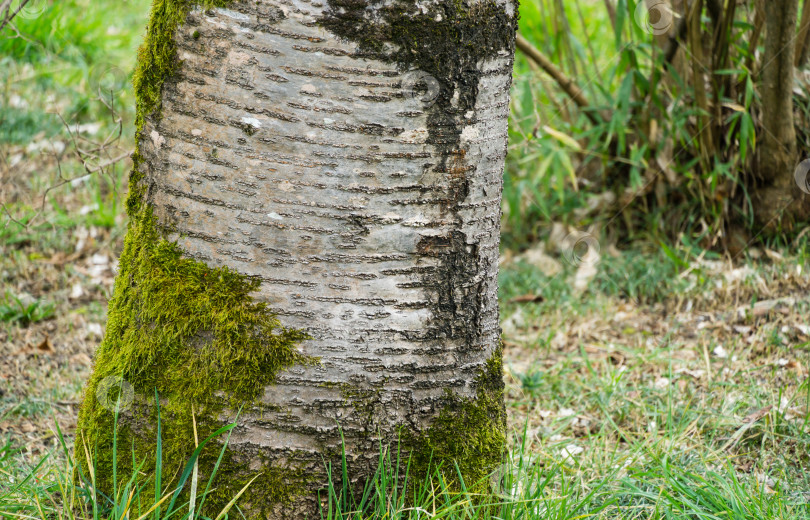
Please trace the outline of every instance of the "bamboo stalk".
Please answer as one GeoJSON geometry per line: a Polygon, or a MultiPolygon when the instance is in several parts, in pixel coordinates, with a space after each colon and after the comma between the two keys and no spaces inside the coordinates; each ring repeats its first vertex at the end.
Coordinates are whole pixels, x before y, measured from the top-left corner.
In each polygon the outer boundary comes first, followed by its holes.
{"type": "Polygon", "coordinates": [[[612,26],[615,33],[616,27],[616,8],[613,3],[613,0],[603,0],[612,26]]]}
{"type": "Polygon", "coordinates": [[[714,154],[714,143],[711,129],[704,128],[711,122],[711,113],[708,103],[705,83],[703,59],[703,48],[701,34],[701,15],[703,4],[703,0],[696,0],[691,9],[688,22],[689,45],[690,49],[692,66],[692,76],[696,104],[701,113],[698,117],[698,136],[700,144],[700,155],[704,168],[710,167],[710,159],[714,154]]]}
{"type": "Polygon", "coordinates": [[[801,20],[799,28],[799,32],[796,41],[796,46],[794,62],[796,67],[802,67],[807,64],[808,60],[810,57],[810,42],[807,41],[810,37],[810,1],[805,1],[803,6],[801,20]]]}
{"type": "Polygon", "coordinates": [[[753,70],[754,64],[754,58],[763,27],[764,27],[764,6],[762,0],[756,0],[755,5],[754,28],[749,42],[749,47],[750,53],[746,60],[746,67],[751,73],[753,75],[755,71],[753,70]]]}

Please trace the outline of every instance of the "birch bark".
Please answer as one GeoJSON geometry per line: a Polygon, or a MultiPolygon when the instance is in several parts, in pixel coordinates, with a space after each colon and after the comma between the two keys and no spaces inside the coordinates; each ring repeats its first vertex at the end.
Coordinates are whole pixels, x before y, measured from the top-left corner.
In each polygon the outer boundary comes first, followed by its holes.
{"type": "MultiPolygon", "coordinates": [[[[353,480],[360,480],[375,468],[381,443],[396,442],[401,429],[425,433],[451,400],[477,400],[482,370],[500,355],[497,286],[500,209],[516,16],[513,0],[398,2],[378,1],[241,0],[223,8],[193,9],[173,36],[182,65],[163,85],[160,113],[147,117],[139,138],[142,199],[186,256],[214,268],[226,267],[261,282],[254,298],[266,302],[285,327],[306,331],[312,337],[299,345],[304,355],[319,358],[318,364],[286,368],[262,393],[259,404],[241,413],[229,447],[246,467],[257,469],[262,464],[294,466],[311,475],[306,491],[290,503],[269,508],[271,517],[298,517],[315,512],[314,490],[324,487],[323,457],[340,452],[342,429],[353,480]]],[[[248,502],[261,505],[262,495],[248,493],[248,502]]]]}

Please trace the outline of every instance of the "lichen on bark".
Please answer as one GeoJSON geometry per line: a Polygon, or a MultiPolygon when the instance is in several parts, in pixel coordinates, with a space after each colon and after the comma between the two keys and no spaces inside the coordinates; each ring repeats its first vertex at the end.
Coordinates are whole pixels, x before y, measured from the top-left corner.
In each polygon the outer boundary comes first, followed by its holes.
{"type": "Polygon", "coordinates": [[[406,0],[327,0],[327,8],[319,23],[333,33],[357,45],[357,56],[396,64],[402,70],[416,69],[428,73],[439,82],[440,90],[435,101],[430,107],[431,119],[429,143],[445,148],[458,146],[460,135],[460,126],[468,110],[473,109],[478,95],[478,84],[482,74],[480,61],[494,57],[501,51],[513,56],[517,18],[516,14],[510,14],[505,3],[494,0],[471,2],[464,0],[417,2],[406,0]]]}

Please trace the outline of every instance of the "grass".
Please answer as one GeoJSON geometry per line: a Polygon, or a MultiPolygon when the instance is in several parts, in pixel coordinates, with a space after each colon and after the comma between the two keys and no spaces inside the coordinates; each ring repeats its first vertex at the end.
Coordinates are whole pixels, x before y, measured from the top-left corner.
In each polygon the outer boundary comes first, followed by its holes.
{"type": "MultiPolygon", "coordinates": [[[[803,256],[787,256],[774,265],[756,264],[740,267],[751,271],[726,288],[719,286],[725,268],[692,257],[682,248],[673,252],[688,263],[663,260],[670,255],[636,251],[598,263],[598,272],[583,294],[570,289],[577,266],[568,266],[551,278],[522,261],[505,261],[501,277],[501,298],[505,323],[519,312],[525,318],[505,329],[507,396],[511,432],[509,451],[494,494],[475,493],[475,482],[459,490],[448,487],[439,474],[423,482],[409,481],[406,473],[393,471],[404,463],[395,446],[381,446],[379,470],[373,479],[357,489],[342,486],[346,461],[332,461],[333,485],[323,491],[322,519],[580,519],[681,519],[810,519],[810,473],[810,434],[808,430],[810,386],[803,367],[810,365],[810,339],[788,324],[801,324],[810,307],[806,298],[785,312],[735,319],[721,318],[735,298],[746,304],[786,296],[784,289],[808,291],[808,282],[795,279],[797,266],[808,266],[803,256]],[[657,280],[673,279],[688,269],[699,270],[706,283],[661,284],[655,298],[632,300],[628,288],[657,280]],[[540,303],[508,303],[510,296],[537,289],[538,282],[556,290],[540,303]],[[600,276],[613,277],[621,292],[599,283],[600,276]]],[[[0,491],[0,516],[8,518],[121,518],[131,499],[143,513],[164,496],[160,517],[167,518],[170,499],[188,465],[163,469],[160,497],[142,495],[148,484],[135,475],[118,475],[118,491],[114,497],[93,496],[92,476],[79,488],[70,487],[75,440],[55,428],[47,457],[27,453],[22,437],[10,436],[0,452],[0,471],[11,484],[0,491]],[[65,508],[69,496],[79,507],[65,508]]],[[[0,423],[48,420],[51,424],[56,395],[45,402],[16,400],[0,417],[0,423]]],[[[173,518],[187,517],[189,504],[177,500],[173,518]]],[[[202,503],[206,485],[200,482],[197,504],[202,503]]],[[[241,518],[239,500],[228,514],[241,518]]]]}
{"type": "MultiPolygon", "coordinates": [[[[0,494],[0,515],[12,517],[76,519],[98,519],[121,520],[136,516],[140,520],[146,518],[167,519],[177,514],[182,507],[188,510],[190,503],[177,503],[181,492],[193,474],[197,458],[203,447],[217,437],[232,430],[236,424],[225,425],[199,444],[183,468],[176,480],[164,479],[159,455],[157,459],[153,488],[156,495],[147,497],[142,494],[145,487],[140,476],[141,464],[136,466],[131,475],[121,475],[119,481],[114,475],[115,491],[113,496],[104,495],[96,489],[93,448],[80,443],[75,452],[69,448],[57,423],[55,435],[65,464],[46,466],[49,457],[44,458],[28,472],[16,478],[14,473],[1,469],[9,478],[12,485],[0,494]],[[79,465],[73,457],[85,457],[79,465]]],[[[216,473],[215,471],[210,477],[199,500],[199,508],[196,515],[192,506],[185,518],[197,518],[216,473]]],[[[8,441],[0,453],[0,463],[10,459],[11,447],[8,441]]],[[[225,516],[233,503],[222,509],[217,518],[225,516]]],[[[157,453],[161,450],[160,428],[158,426],[157,453]]],[[[114,442],[114,465],[118,460],[117,446],[114,442]]],[[[221,454],[227,447],[229,434],[222,445],[221,454]]],[[[115,414],[116,431],[118,423],[118,410],[115,414]]],[[[121,456],[128,456],[122,449],[121,456]]]]}
{"type": "MultiPolygon", "coordinates": [[[[501,470],[487,480],[498,484],[488,493],[475,492],[481,483],[463,483],[450,487],[439,470],[421,482],[409,478],[409,462],[404,460],[396,446],[381,446],[377,473],[358,489],[347,485],[348,463],[345,456],[334,467],[327,463],[332,484],[323,491],[320,515],[323,520],[350,519],[535,519],[622,518],[667,519],[671,518],[786,519],[810,518],[810,501],[803,490],[792,490],[777,479],[786,477],[776,469],[766,476],[741,475],[731,462],[716,456],[707,458],[683,448],[692,427],[683,421],[658,442],[639,440],[622,452],[604,453],[599,462],[603,467],[599,473],[583,479],[581,465],[568,445],[568,454],[552,462],[531,446],[530,434],[525,427],[501,470]]],[[[6,518],[67,519],[191,519],[208,518],[201,514],[207,493],[216,485],[216,471],[204,482],[196,482],[195,460],[205,442],[221,441],[220,461],[228,444],[230,423],[202,442],[182,468],[162,468],[158,454],[154,482],[147,486],[137,469],[130,475],[118,475],[115,496],[101,495],[95,488],[92,448],[81,446],[74,453],[85,460],[79,465],[73,459],[73,452],[58,426],[54,433],[62,457],[45,457],[32,468],[23,468],[15,461],[13,445],[8,440],[0,449],[0,473],[7,477],[9,485],[0,491],[0,515],[6,518]],[[201,491],[194,501],[178,500],[186,485],[201,491]],[[146,489],[157,489],[156,495],[146,494],[146,489]]],[[[249,487],[248,483],[215,518],[244,515],[235,500],[249,487]]],[[[159,428],[157,453],[161,448],[159,428]]],[[[129,456],[121,449],[118,456],[129,456]]]]}
{"type": "Polygon", "coordinates": [[[26,327],[31,323],[35,323],[52,317],[54,313],[54,305],[37,300],[27,301],[8,292],[5,293],[5,301],[0,302],[0,321],[9,322],[18,322],[22,327],[26,327]]]}

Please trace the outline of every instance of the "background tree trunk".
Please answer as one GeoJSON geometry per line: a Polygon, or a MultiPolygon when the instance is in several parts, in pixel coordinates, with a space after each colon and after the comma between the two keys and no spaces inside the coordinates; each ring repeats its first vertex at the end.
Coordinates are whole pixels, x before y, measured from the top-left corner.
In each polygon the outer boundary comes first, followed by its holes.
{"type": "Polygon", "coordinates": [[[796,28],[798,12],[798,0],[774,0],[767,3],[765,52],[761,71],[762,133],[758,153],[758,173],[764,183],[755,195],[757,202],[756,213],[761,225],[774,229],[784,226],[790,228],[795,218],[807,218],[807,204],[802,204],[802,194],[794,179],[794,171],[798,164],[793,112],[793,94],[796,28]]]}
{"type": "Polygon", "coordinates": [[[810,57],[810,32],[810,3],[806,2],[803,5],[798,31],[795,44],[795,54],[794,58],[796,67],[801,68],[805,67],[810,57]]]}
{"type": "MultiPolygon", "coordinates": [[[[236,417],[235,410],[244,403],[211,507],[224,502],[255,474],[263,474],[247,492],[246,510],[281,518],[316,513],[315,491],[326,486],[323,459],[339,461],[342,428],[353,481],[369,476],[377,463],[380,444],[402,442],[417,466],[456,459],[468,481],[479,479],[498,466],[505,437],[499,341],[497,279],[500,209],[516,16],[512,0],[400,2],[334,0],[324,3],[241,0],[219,8],[185,10],[176,0],[156,0],[136,77],[140,123],[129,207],[131,221],[104,340],[80,415],[80,430],[108,462],[110,415],[95,399],[100,380],[118,374],[134,386],[136,407],[123,415],[119,444],[135,438],[139,454],[149,458],[149,441],[155,434],[154,387],[160,394],[166,465],[183,463],[193,448],[190,432],[192,404],[204,434],[236,417]],[[168,51],[183,61],[177,68],[160,61],[168,51]],[[265,302],[281,324],[263,314],[265,302]]],[[[200,459],[203,475],[217,455],[215,448],[200,459]]]]}

